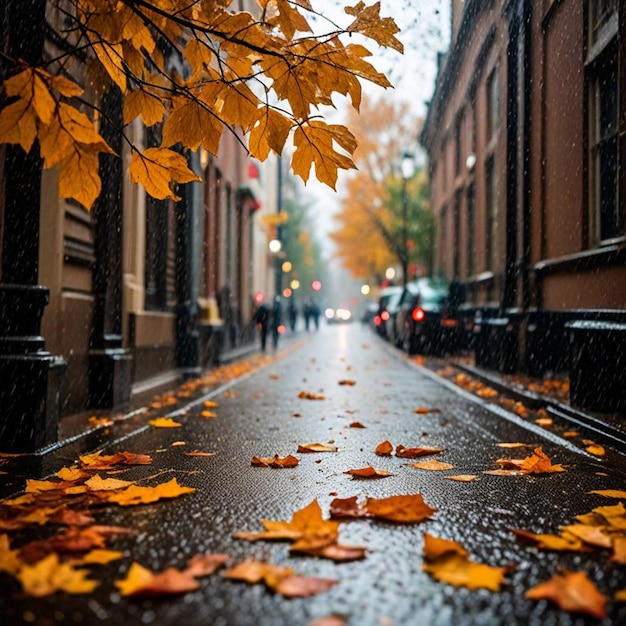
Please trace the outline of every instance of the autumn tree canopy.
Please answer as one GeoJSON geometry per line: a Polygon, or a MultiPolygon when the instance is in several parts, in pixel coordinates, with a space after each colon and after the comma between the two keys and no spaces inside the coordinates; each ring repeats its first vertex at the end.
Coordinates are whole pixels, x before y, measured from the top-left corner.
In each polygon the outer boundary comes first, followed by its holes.
{"type": "Polygon", "coordinates": [[[345,126],[326,122],[320,107],[333,106],[333,95],[347,96],[355,109],[360,108],[362,79],[387,88],[391,83],[366,60],[371,54],[360,40],[402,52],[394,19],[380,16],[380,1],[368,6],[363,1],[344,9],[348,17],[345,27],[327,21],[327,33],[312,32],[310,17],[320,15],[309,0],[258,0],[255,14],[230,8],[231,0],[55,0],[47,5],[48,32],[54,32],[53,43],[47,46],[42,66],[32,66],[5,53],[0,120],[0,143],[20,145],[26,152],[37,148],[46,168],[58,167],[60,196],[75,199],[89,209],[100,193],[99,154],[113,151],[98,131],[98,119],[107,113],[100,106],[102,94],[116,87],[123,96],[123,127],[118,128],[130,150],[130,177],[155,198],[177,198],[173,185],[198,179],[179,149],[195,151],[201,148],[215,155],[224,129],[234,131],[255,158],[265,160],[271,152],[280,154],[290,137],[294,146],[291,167],[306,182],[314,165],[316,178],[334,188],[339,170],[354,168],[355,137],[345,126]],[[160,144],[146,147],[129,130],[138,118],[148,127],[160,125],[160,144]]]}
{"type": "Polygon", "coordinates": [[[403,214],[404,190],[400,174],[400,158],[405,151],[414,151],[421,122],[411,112],[407,103],[399,104],[383,100],[375,101],[364,98],[359,116],[349,114],[348,124],[357,138],[358,147],[354,154],[358,170],[350,175],[343,190],[341,211],[335,216],[339,227],[331,234],[337,248],[337,253],[344,265],[354,276],[365,279],[381,280],[387,267],[397,264],[403,267],[416,262],[426,269],[429,264],[432,230],[427,179],[424,171],[418,171],[415,177],[406,183],[407,201],[407,239],[405,247],[403,214]]]}

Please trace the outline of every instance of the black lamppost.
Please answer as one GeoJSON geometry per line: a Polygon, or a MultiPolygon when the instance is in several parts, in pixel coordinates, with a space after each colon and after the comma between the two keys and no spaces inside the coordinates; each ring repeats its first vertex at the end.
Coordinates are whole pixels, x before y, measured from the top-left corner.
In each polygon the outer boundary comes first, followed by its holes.
{"type": "Polygon", "coordinates": [[[407,183],[415,175],[415,162],[414,157],[411,153],[405,152],[402,157],[401,165],[402,187],[402,256],[401,260],[402,264],[402,278],[404,286],[408,281],[408,196],[407,183]]]}

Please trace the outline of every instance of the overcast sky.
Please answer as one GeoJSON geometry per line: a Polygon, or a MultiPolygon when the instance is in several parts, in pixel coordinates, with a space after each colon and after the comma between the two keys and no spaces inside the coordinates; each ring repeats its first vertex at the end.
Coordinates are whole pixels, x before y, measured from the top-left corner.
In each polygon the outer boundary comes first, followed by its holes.
{"type": "MultiPolygon", "coordinates": [[[[382,97],[410,102],[417,115],[424,116],[433,91],[436,76],[437,54],[448,48],[450,27],[450,0],[381,0],[381,17],[392,16],[402,31],[398,35],[405,48],[404,56],[392,50],[379,49],[369,41],[366,45],[373,55],[369,60],[379,70],[386,74],[394,86],[393,90],[386,90],[368,83],[364,84],[364,93],[376,99],[382,97]]],[[[340,203],[340,195],[321,184],[312,176],[307,184],[305,194],[311,197],[317,233],[326,251],[332,255],[332,244],[326,235],[334,226],[332,217],[340,203]]],[[[324,16],[343,24],[352,17],[345,16],[342,7],[348,3],[338,0],[324,0],[324,16]]],[[[342,123],[341,113],[332,116],[334,122],[342,123]]],[[[340,171],[339,191],[343,176],[340,171]]],[[[324,21],[319,20],[321,29],[324,21]]],[[[366,4],[371,4],[371,0],[366,0],[366,4]]],[[[355,0],[348,4],[357,4],[355,0]]]]}

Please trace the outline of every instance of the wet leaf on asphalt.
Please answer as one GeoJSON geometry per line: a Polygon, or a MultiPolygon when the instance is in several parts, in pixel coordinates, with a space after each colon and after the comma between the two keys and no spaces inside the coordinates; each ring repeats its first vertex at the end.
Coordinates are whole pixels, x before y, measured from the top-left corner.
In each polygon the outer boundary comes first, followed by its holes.
{"type": "Polygon", "coordinates": [[[298,445],[297,451],[301,453],[306,453],[329,452],[337,452],[338,448],[335,446],[330,444],[314,443],[307,444],[302,444],[298,445]]]}
{"type": "Polygon", "coordinates": [[[248,559],[223,573],[224,578],[255,584],[262,582],[273,591],[286,597],[309,597],[326,591],[336,584],[338,580],[326,579],[298,575],[293,572],[292,568],[287,567],[283,568],[269,563],[248,559]]]}
{"type": "Polygon", "coordinates": [[[159,417],[147,422],[152,426],[158,428],[176,428],[181,426],[182,424],[168,417],[159,417]]]}
{"type": "Polygon", "coordinates": [[[152,463],[152,459],[149,455],[143,454],[139,454],[128,452],[120,452],[110,455],[104,455],[101,450],[92,454],[78,456],[81,469],[88,470],[106,470],[111,469],[118,465],[144,465],[152,463]]]}
{"type": "Polygon", "coordinates": [[[409,464],[409,466],[419,469],[433,471],[439,471],[448,470],[454,468],[454,465],[434,460],[428,460],[430,461],[425,461],[409,464]]]}
{"type": "Polygon", "coordinates": [[[421,494],[413,494],[411,495],[397,495],[386,498],[367,498],[364,507],[367,515],[375,518],[381,520],[408,524],[421,522],[434,514],[438,509],[431,507],[425,503],[421,494]]]}
{"type": "Polygon", "coordinates": [[[215,401],[210,400],[206,400],[202,402],[202,406],[207,409],[216,408],[219,406],[219,403],[215,401]]]}
{"type": "Polygon", "coordinates": [[[595,444],[587,446],[586,449],[587,452],[596,456],[603,456],[607,453],[605,449],[602,445],[595,444]]]}
{"type": "Polygon", "coordinates": [[[578,537],[570,534],[564,533],[560,536],[551,534],[538,534],[523,530],[516,529],[511,530],[520,542],[529,544],[541,549],[559,551],[572,551],[577,552],[589,550],[578,537]]]}
{"type": "Polygon", "coordinates": [[[165,483],[161,483],[155,486],[144,486],[132,485],[124,490],[117,492],[113,492],[106,500],[124,506],[152,503],[162,499],[169,499],[196,492],[195,488],[183,486],[178,483],[176,478],[174,478],[165,483]]]}
{"type": "Polygon", "coordinates": [[[93,592],[99,583],[88,579],[90,572],[82,569],[75,569],[71,564],[60,562],[57,554],[53,552],[32,565],[24,564],[17,573],[16,577],[22,585],[24,591],[27,595],[35,597],[42,597],[61,591],[72,594],[85,594],[93,592]]]}
{"type": "Polygon", "coordinates": [[[622,498],[626,499],[626,490],[617,490],[609,489],[607,490],[593,490],[585,493],[590,494],[595,494],[611,498],[615,498],[619,499],[622,498]]]}
{"type": "Polygon", "coordinates": [[[501,448],[512,449],[526,447],[532,444],[528,444],[519,442],[499,442],[501,443],[496,443],[496,446],[501,448]]]}
{"type": "Polygon", "coordinates": [[[312,392],[304,391],[304,390],[299,392],[298,397],[302,399],[315,400],[325,400],[325,396],[322,394],[320,394],[312,392]]]}
{"type": "Polygon", "coordinates": [[[351,428],[358,428],[363,429],[367,427],[359,421],[354,421],[349,424],[350,429],[351,428]]]}
{"type": "Polygon", "coordinates": [[[335,498],[331,501],[330,508],[330,514],[332,519],[348,519],[361,518],[367,515],[362,503],[360,504],[356,495],[348,498],[335,498]]]}
{"type": "Polygon", "coordinates": [[[376,469],[370,465],[366,467],[357,469],[351,469],[343,473],[348,474],[356,478],[364,478],[368,479],[388,477],[394,475],[390,472],[385,470],[376,469]]]}
{"type": "Polygon", "coordinates": [[[133,561],[128,571],[125,579],[115,581],[115,586],[119,589],[121,596],[139,596],[164,595],[185,593],[197,589],[199,585],[198,581],[190,574],[184,571],[180,571],[173,568],[169,568],[160,573],[155,573],[133,561]]]}
{"type": "Polygon", "coordinates": [[[505,582],[504,577],[508,568],[500,567],[494,567],[484,564],[475,562],[470,559],[466,550],[458,542],[441,539],[425,533],[424,554],[425,562],[422,568],[435,579],[455,586],[473,589],[485,588],[497,592],[505,582]]]}
{"type": "Polygon", "coordinates": [[[256,456],[252,457],[251,464],[252,466],[278,468],[293,468],[299,464],[299,460],[291,454],[284,457],[279,457],[277,453],[274,457],[263,458],[256,456]]]}
{"type": "Polygon", "coordinates": [[[453,476],[445,476],[444,479],[460,482],[473,482],[478,480],[478,476],[476,475],[457,475],[453,476]]]}
{"type": "Polygon", "coordinates": [[[439,453],[445,451],[445,448],[427,447],[420,447],[408,448],[400,444],[396,446],[396,449],[395,453],[397,457],[402,458],[416,458],[421,456],[425,456],[439,453]]]}
{"type": "Polygon", "coordinates": [[[375,454],[379,456],[391,456],[393,449],[393,445],[388,441],[386,440],[376,446],[375,450],[375,454]]]}
{"type": "Polygon", "coordinates": [[[351,379],[343,379],[338,381],[338,384],[342,386],[352,386],[356,385],[356,381],[351,379]]]}
{"type": "Polygon", "coordinates": [[[191,451],[182,453],[186,456],[195,457],[206,457],[215,456],[216,452],[207,452],[199,451],[195,450],[197,451],[191,451]]]}
{"type": "Polygon", "coordinates": [[[606,598],[588,578],[585,572],[570,572],[565,570],[561,573],[555,573],[551,579],[532,588],[526,592],[525,597],[532,600],[548,600],[558,605],[562,610],[572,613],[580,613],[592,616],[598,619],[606,618],[606,598]]]}

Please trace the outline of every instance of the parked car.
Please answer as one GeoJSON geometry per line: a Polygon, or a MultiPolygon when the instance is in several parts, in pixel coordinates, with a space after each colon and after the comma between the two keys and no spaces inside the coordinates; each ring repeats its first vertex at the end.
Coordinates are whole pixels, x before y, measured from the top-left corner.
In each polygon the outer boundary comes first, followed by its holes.
{"type": "Polygon", "coordinates": [[[421,353],[426,354],[442,355],[455,349],[458,332],[458,321],[454,315],[454,311],[450,305],[448,284],[443,281],[436,280],[429,278],[422,278],[407,284],[401,297],[396,319],[398,334],[397,346],[407,350],[409,354],[421,353]]]}
{"type": "Polygon", "coordinates": [[[390,300],[395,296],[401,296],[404,287],[398,286],[389,286],[380,290],[378,304],[378,311],[373,320],[376,332],[383,338],[387,339],[387,321],[392,317],[388,307],[390,300]]]}

